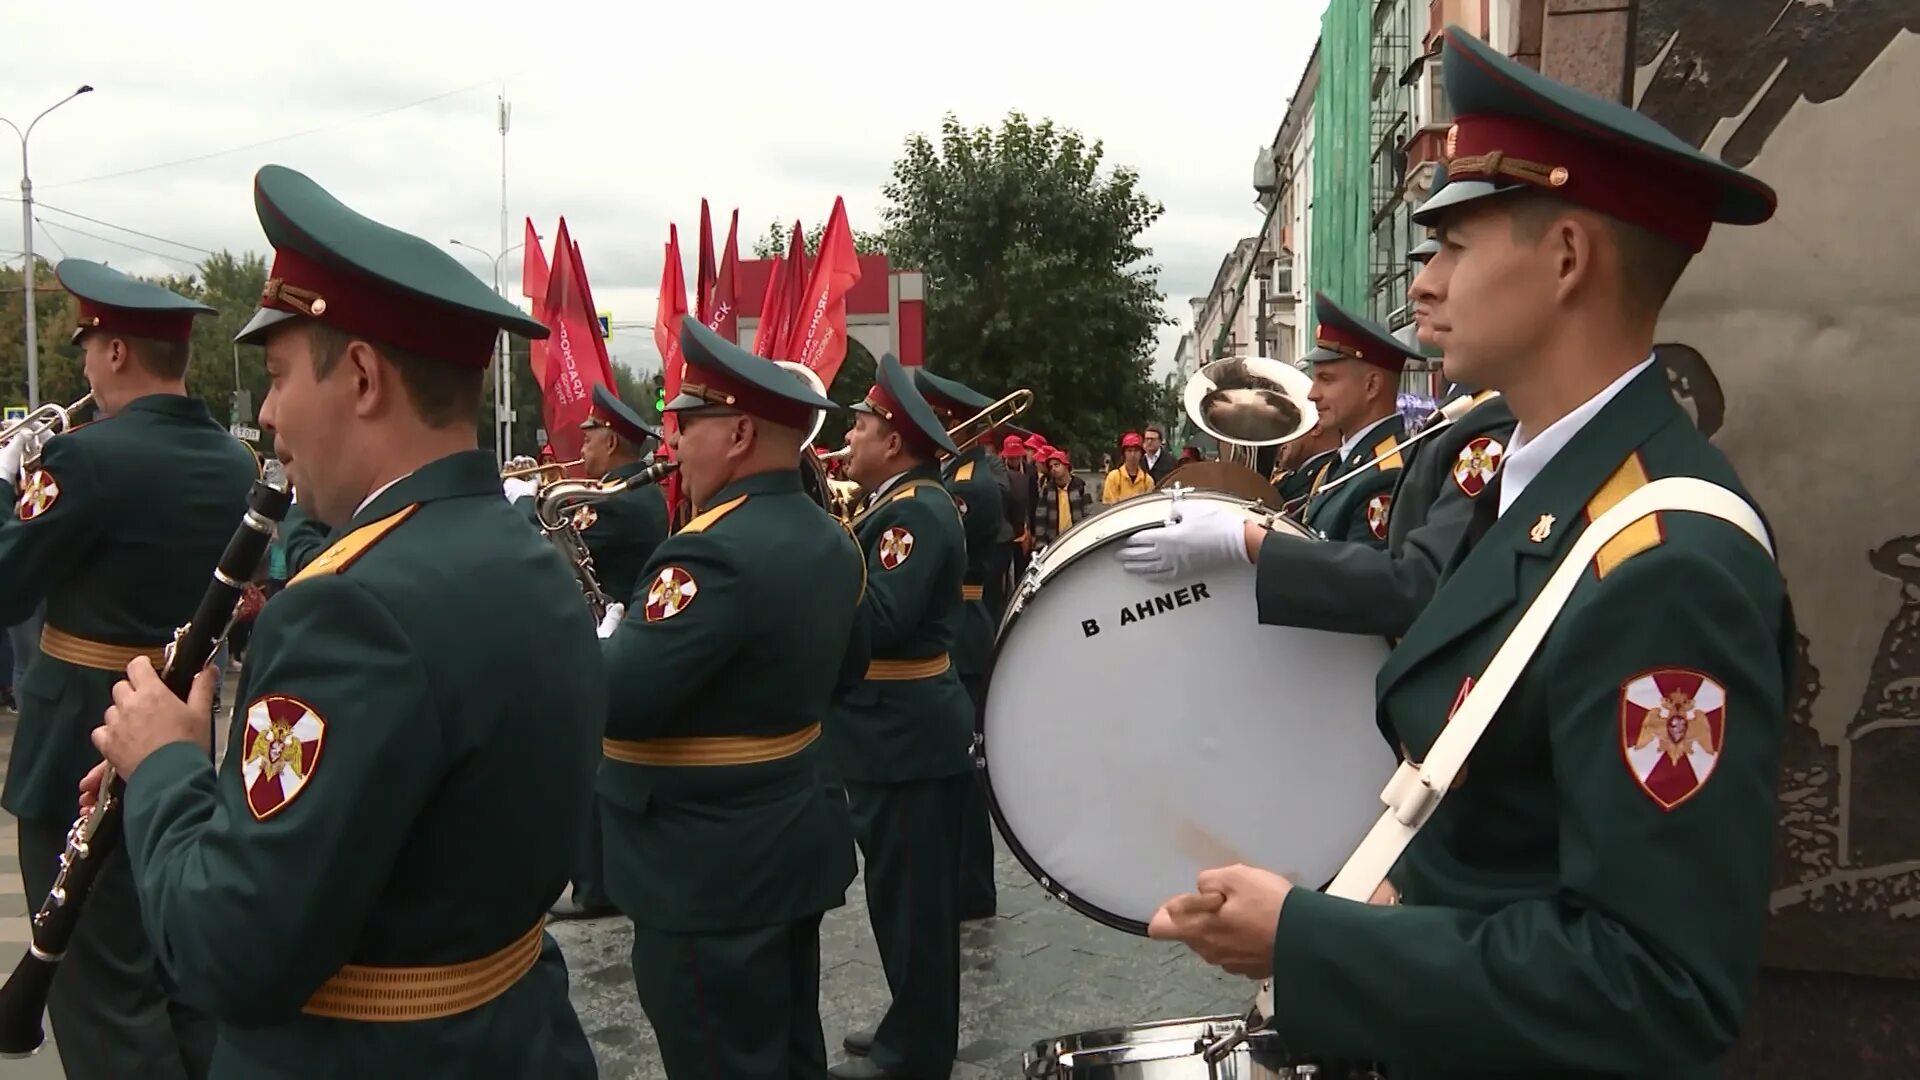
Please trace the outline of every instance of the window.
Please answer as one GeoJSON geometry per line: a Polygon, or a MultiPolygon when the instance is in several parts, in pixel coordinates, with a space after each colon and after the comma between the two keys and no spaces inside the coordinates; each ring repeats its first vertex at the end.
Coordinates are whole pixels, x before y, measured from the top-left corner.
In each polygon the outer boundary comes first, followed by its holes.
{"type": "Polygon", "coordinates": [[[1422,68],[1415,96],[1415,130],[1427,127],[1443,127],[1452,124],[1452,114],[1445,93],[1441,58],[1437,55],[1428,59],[1422,68]]]}

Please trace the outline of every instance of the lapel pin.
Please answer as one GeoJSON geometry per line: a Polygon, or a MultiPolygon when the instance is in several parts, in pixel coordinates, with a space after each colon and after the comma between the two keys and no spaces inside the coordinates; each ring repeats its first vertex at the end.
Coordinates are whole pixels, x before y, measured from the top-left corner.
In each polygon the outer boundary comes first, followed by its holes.
{"type": "Polygon", "coordinates": [[[1530,540],[1535,543],[1541,543],[1547,540],[1550,535],[1555,519],[1552,514],[1542,514],[1533,526],[1529,533],[1530,540]]]}

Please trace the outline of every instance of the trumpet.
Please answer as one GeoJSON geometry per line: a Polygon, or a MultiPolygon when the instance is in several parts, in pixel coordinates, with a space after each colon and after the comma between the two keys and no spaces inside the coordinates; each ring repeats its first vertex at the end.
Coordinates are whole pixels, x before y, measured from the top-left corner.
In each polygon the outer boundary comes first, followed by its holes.
{"type": "Polygon", "coordinates": [[[23,417],[0,428],[0,444],[4,444],[20,433],[36,425],[48,427],[55,434],[63,433],[71,427],[73,415],[91,403],[94,394],[90,391],[79,399],[65,406],[50,402],[44,403],[23,417]]]}
{"type": "Polygon", "coordinates": [[[501,479],[518,478],[538,474],[555,473],[549,480],[561,478],[566,470],[583,464],[584,459],[577,459],[567,462],[550,462],[502,469],[501,479]]]}

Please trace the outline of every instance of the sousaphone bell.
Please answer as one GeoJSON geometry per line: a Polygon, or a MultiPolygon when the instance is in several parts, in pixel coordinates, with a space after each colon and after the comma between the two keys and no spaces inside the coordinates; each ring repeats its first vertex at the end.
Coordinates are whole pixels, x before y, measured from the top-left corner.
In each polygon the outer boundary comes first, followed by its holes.
{"type": "Polygon", "coordinates": [[[1222,491],[1250,501],[1276,502],[1274,488],[1255,468],[1259,448],[1284,444],[1307,434],[1318,422],[1318,408],[1309,400],[1312,378],[1293,365],[1267,357],[1243,357],[1214,360],[1191,376],[1183,391],[1183,411],[1196,426],[1220,444],[1219,461],[1189,463],[1170,472],[1157,486],[1166,487],[1178,482],[1188,487],[1222,491]]]}

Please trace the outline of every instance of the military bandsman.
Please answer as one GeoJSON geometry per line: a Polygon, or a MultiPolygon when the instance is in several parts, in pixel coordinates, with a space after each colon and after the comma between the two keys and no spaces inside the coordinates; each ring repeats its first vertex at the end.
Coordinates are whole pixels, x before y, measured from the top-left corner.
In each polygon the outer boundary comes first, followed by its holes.
{"type": "MultiPolygon", "coordinates": [[[[601,590],[624,605],[633,596],[642,572],[667,534],[667,508],[660,486],[650,484],[628,488],[605,499],[575,509],[572,523],[588,549],[601,590]]],[[[583,432],[581,454],[584,471],[605,481],[630,480],[646,468],[645,454],[659,440],[660,432],[648,425],[605,384],[593,387],[591,414],[579,424],[583,432]]],[[[589,815],[569,896],[555,903],[550,913],[557,919],[590,918],[612,914],[615,909],[605,887],[600,814],[589,815]]],[[[531,506],[531,499],[515,505],[531,506]]]]}
{"type": "MultiPolygon", "coordinates": [[[[953,651],[954,667],[973,705],[976,722],[985,709],[986,673],[991,665],[996,621],[988,605],[987,587],[993,575],[1002,538],[1012,538],[1004,510],[1010,484],[1007,470],[990,448],[988,432],[978,432],[976,444],[944,463],[941,477],[961,514],[966,533],[967,573],[961,590],[965,604],[964,624],[953,651]]],[[[996,910],[992,829],[983,779],[977,779],[968,798],[963,824],[958,911],[962,921],[990,918],[996,910]]],[[[993,400],[960,382],[915,367],[912,374],[916,388],[950,430],[993,404],[993,400]]]]}
{"type": "MultiPolygon", "coordinates": [[[[263,347],[271,387],[260,415],[313,518],[339,523],[335,539],[260,614],[219,775],[209,768],[203,739],[213,680],[203,674],[186,704],[171,695],[144,656],[132,662],[93,741],[126,779],[126,839],[146,931],[178,996],[213,1013],[220,1030],[211,1074],[217,1078],[396,1075],[593,1077],[596,1064],[569,1001],[566,965],[542,923],[569,876],[569,845],[590,805],[607,689],[599,649],[568,566],[501,499],[496,463],[476,446],[474,419],[498,332],[547,334],[433,244],[358,215],[301,173],[268,165],[255,177],[255,208],[276,255],[260,308],[238,340],[263,347]],[[531,669],[540,679],[497,677],[531,669]]],[[[218,532],[232,534],[238,513],[218,518],[218,532]]]]}
{"type": "Polygon", "coordinates": [[[836,407],[791,376],[689,318],[680,332],[686,365],[678,396],[665,406],[679,418],[673,449],[697,515],[654,552],[628,610],[610,610],[604,629],[610,706],[601,779],[609,893],[634,923],[633,972],[641,1003],[655,1030],[669,1077],[820,1077],[828,1067],[818,1007],[821,914],[842,904],[856,869],[847,802],[821,781],[821,736],[835,691],[858,682],[868,660],[859,613],[865,577],[864,556],[845,529],[803,492],[797,465],[814,411],[836,407]]]}
{"type": "MultiPolygon", "coordinates": [[[[91,261],[68,259],[56,266],[56,275],[80,306],[75,339],[100,418],[45,440],[23,433],[0,450],[0,494],[14,513],[0,527],[0,620],[21,623],[45,600],[40,652],[18,687],[20,716],[7,771],[3,804],[18,820],[18,855],[29,906],[39,907],[52,885],[74,811],[73,792],[99,758],[87,737],[110,702],[111,689],[135,655],[159,660],[175,629],[189,619],[240,516],[256,469],[251,456],[185,388],[193,319],[214,309],[91,261]]],[[[63,1066],[74,1077],[203,1076],[212,1047],[211,1021],[165,996],[140,916],[124,853],[106,861],[49,997],[49,1011],[63,1066]]],[[[196,737],[204,743],[211,721],[210,708],[195,719],[196,737]]]]}
{"type": "Polygon", "coordinates": [[[893,1002],[876,1031],[847,1035],[845,1047],[854,1058],[829,1070],[839,1080],[948,1075],[958,1044],[959,934],[956,901],[962,819],[973,779],[971,748],[973,709],[951,660],[966,618],[961,588],[968,572],[965,533],[959,512],[940,480],[938,456],[957,452],[944,428],[896,359],[889,355],[880,361],[876,383],[855,410],[860,414],[847,437],[849,475],[874,495],[855,527],[867,559],[868,585],[863,610],[873,654],[863,680],[837,703],[828,728],[829,743],[848,795],[864,865],[867,902],[893,1002]]]}
{"type": "MultiPolygon", "coordinates": [[[[1554,626],[1494,716],[1467,768],[1392,870],[1378,906],[1329,897],[1247,866],[1212,870],[1155,916],[1152,933],[1185,941],[1204,958],[1241,974],[1273,977],[1275,1030],[1295,1049],[1386,1060],[1394,1078],[1487,1075],[1709,1076],[1736,1036],[1757,971],[1769,894],[1777,767],[1796,639],[1784,586],[1767,547],[1713,513],[1664,512],[1629,525],[1585,565],[1554,626]]],[[[1652,480],[1697,477],[1747,500],[1737,474],[1673,399],[1651,348],[1661,306],[1713,224],[1759,224],[1774,212],[1773,191],[1625,107],[1564,88],[1452,27],[1444,37],[1444,73],[1456,123],[1446,140],[1451,182],[1416,218],[1437,228],[1442,249],[1413,283],[1453,378],[1501,392],[1518,420],[1510,445],[1430,603],[1389,659],[1378,680],[1378,724],[1419,762],[1553,572],[1595,519],[1652,480]]]]}

